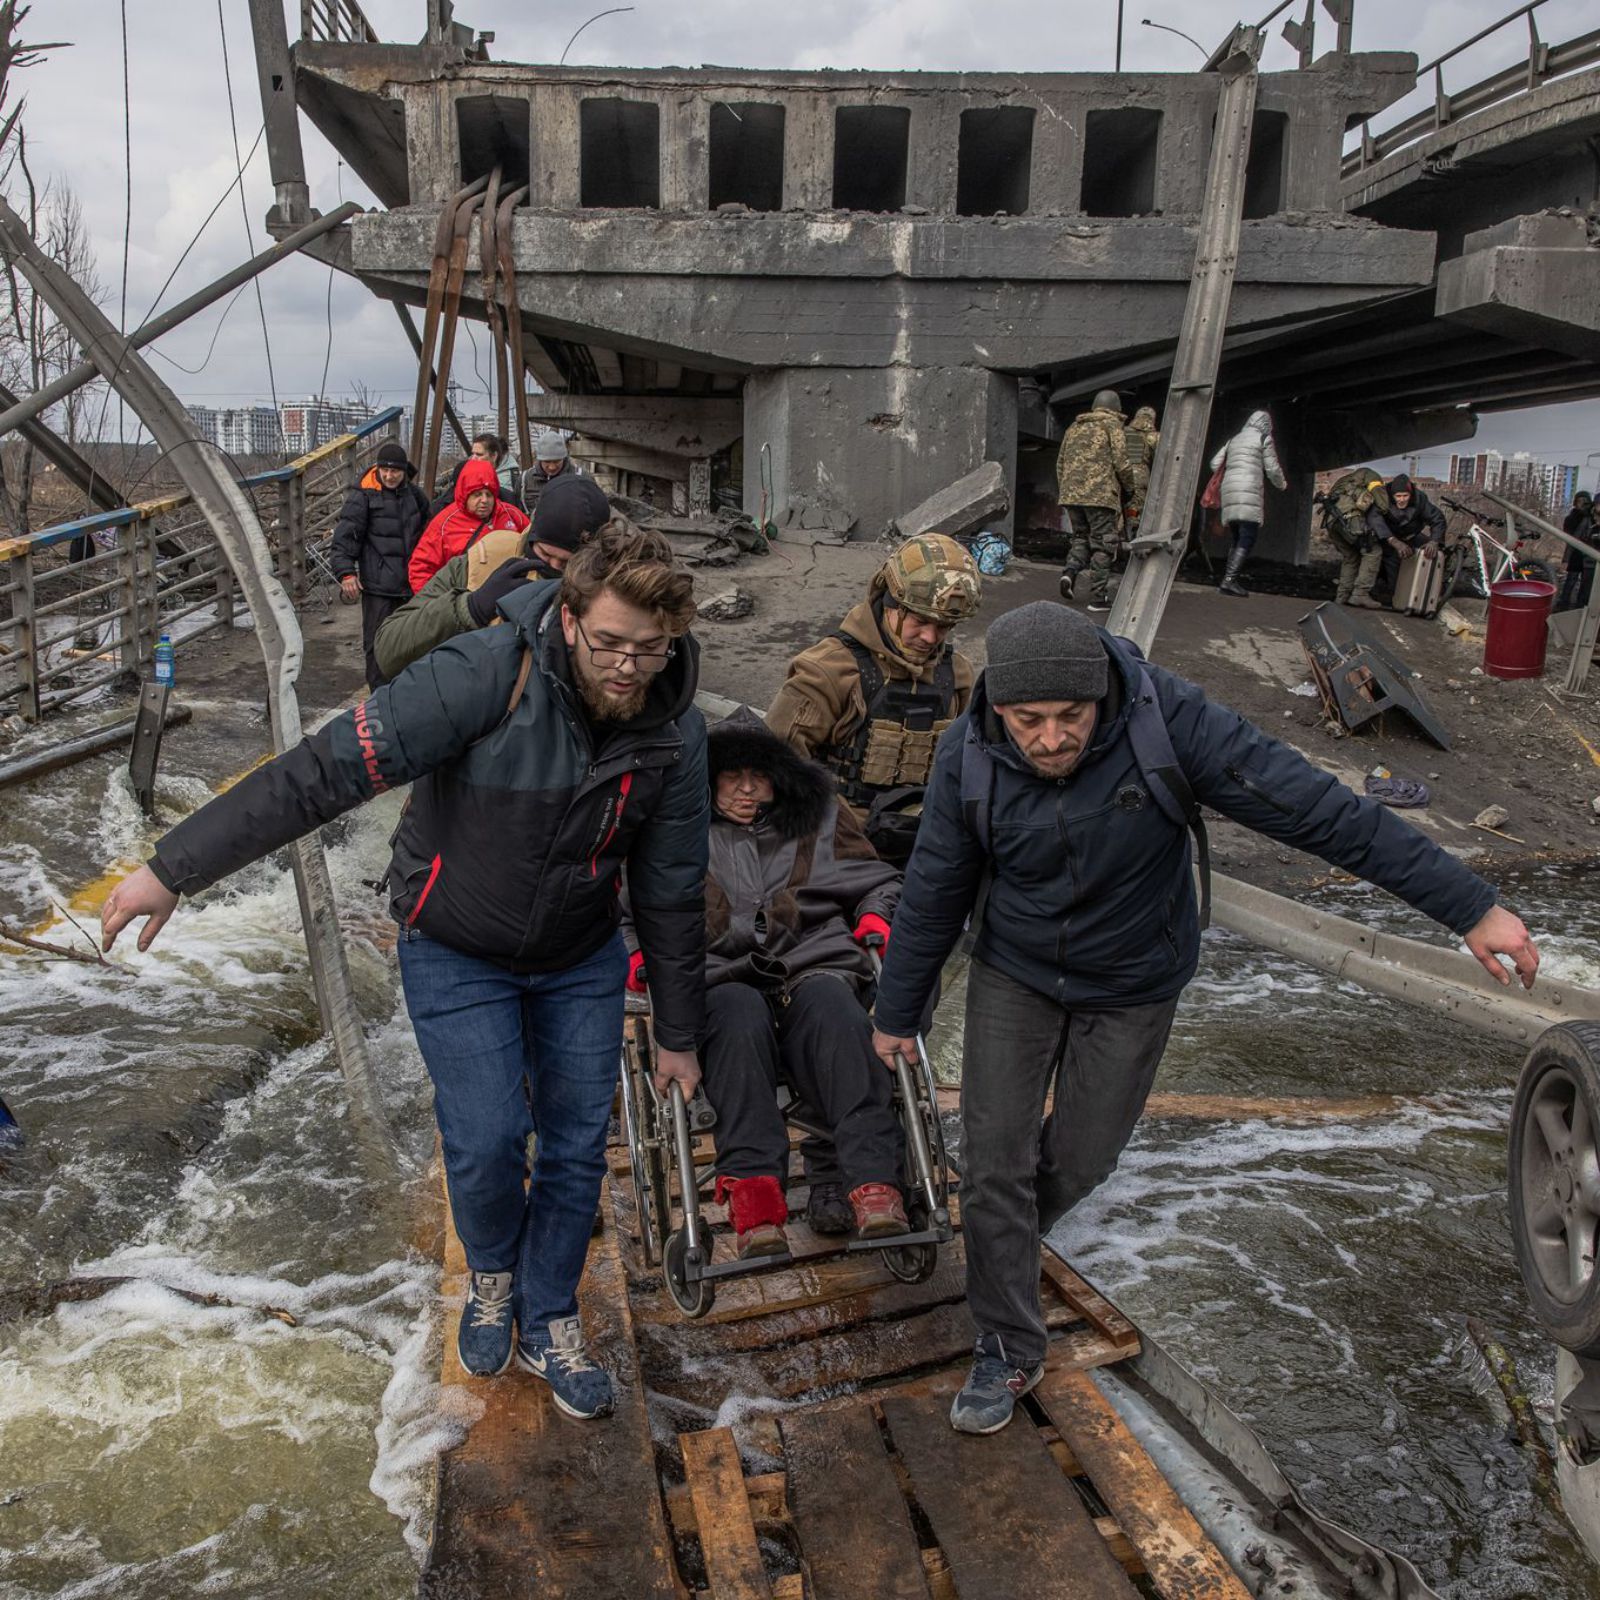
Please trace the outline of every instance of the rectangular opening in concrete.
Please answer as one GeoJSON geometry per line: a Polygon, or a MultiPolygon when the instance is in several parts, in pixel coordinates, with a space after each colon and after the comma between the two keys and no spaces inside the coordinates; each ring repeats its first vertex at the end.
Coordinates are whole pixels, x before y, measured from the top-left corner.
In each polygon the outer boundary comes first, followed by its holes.
{"type": "Polygon", "coordinates": [[[961,113],[958,149],[957,213],[964,216],[1019,215],[1026,213],[1029,203],[1031,156],[1035,114],[1031,107],[997,107],[965,110],[961,113]]]}
{"type": "Polygon", "coordinates": [[[906,202],[910,109],[892,106],[843,106],[836,108],[832,205],[840,209],[881,212],[899,210],[906,202]]]}
{"type": "Polygon", "coordinates": [[[529,183],[531,104],[526,98],[491,96],[463,96],[456,100],[460,156],[460,175],[464,184],[488,175],[498,163],[502,169],[502,192],[529,183]]]}
{"type": "Polygon", "coordinates": [[[771,104],[713,102],[709,120],[709,203],[711,207],[737,202],[757,211],[776,211],[782,209],[785,115],[782,105],[771,104]]]}
{"type": "Polygon", "coordinates": [[[1122,108],[1087,112],[1080,207],[1087,215],[1115,217],[1148,214],[1155,210],[1155,186],[1161,111],[1152,109],[1122,108]]]}
{"type": "Polygon", "coordinates": [[[1250,153],[1247,161],[1243,215],[1248,218],[1268,217],[1283,209],[1288,123],[1288,113],[1258,109],[1253,117],[1250,153]]]}
{"type": "Polygon", "coordinates": [[[611,98],[585,98],[580,105],[580,205],[589,208],[660,207],[660,154],[659,107],[654,103],[611,98]]]}

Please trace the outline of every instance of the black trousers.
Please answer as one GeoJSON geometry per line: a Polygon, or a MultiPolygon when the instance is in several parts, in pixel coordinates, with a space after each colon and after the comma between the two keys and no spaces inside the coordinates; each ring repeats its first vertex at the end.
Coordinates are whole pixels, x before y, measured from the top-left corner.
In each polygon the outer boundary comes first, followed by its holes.
{"type": "Polygon", "coordinates": [[[373,691],[389,681],[379,666],[375,654],[375,640],[379,629],[385,620],[407,602],[405,597],[373,594],[363,589],[360,596],[362,620],[362,634],[367,686],[373,691]]]}
{"type": "Polygon", "coordinates": [[[1005,1359],[1027,1367],[1043,1361],[1048,1337],[1040,1302],[1040,1236],[1111,1174],[1149,1095],[1172,1025],[1177,998],[1143,1005],[1069,1011],[975,958],[969,972],[962,1079],[962,1221],[966,1240],[968,1305],[979,1336],[998,1340],[1005,1359]],[[1043,1114],[1053,1077],[1054,1101],[1050,1117],[1043,1114]]]}
{"type": "Polygon", "coordinates": [[[705,1093],[717,1116],[715,1134],[718,1175],[733,1178],[774,1176],[786,1182],[790,1140],[775,1096],[781,1077],[831,1131],[846,1188],[874,1182],[900,1185],[903,1163],[902,1134],[893,1106],[892,1077],[871,1049],[871,1024],[850,983],[832,974],[819,973],[793,984],[786,1000],[741,983],[719,984],[709,990],[702,1062],[705,1093]]]}

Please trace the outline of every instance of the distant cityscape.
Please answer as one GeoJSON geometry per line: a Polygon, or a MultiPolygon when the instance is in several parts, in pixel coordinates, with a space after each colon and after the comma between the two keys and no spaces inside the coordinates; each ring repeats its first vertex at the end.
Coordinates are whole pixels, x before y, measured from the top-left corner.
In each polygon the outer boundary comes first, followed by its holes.
{"type": "Polygon", "coordinates": [[[1457,488],[1486,490],[1520,500],[1547,517],[1559,521],[1578,489],[1580,469],[1577,465],[1548,463],[1521,451],[1509,456],[1490,450],[1471,455],[1451,454],[1448,483],[1457,488]]]}
{"type": "MultiPolygon", "coordinates": [[[[309,453],[341,435],[357,430],[386,407],[355,399],[312,397],[302,401],[284,402],[276,407],[268,405],[222,408],[192,405],[185,408],[196,435],[233,456],[292,458],[309,453]]],[[[456,392],[450,396],[467,438],[480,434],[499,432],[496,414],[462,414],[456,392]]],[[[453,460],[463,453],[454,433],[447,428],[441,446],[441,459],[453,460]]],[[[412,411],[406,406],[399,420],[399,436],[403,443],[409,441],[412,411]]]]}

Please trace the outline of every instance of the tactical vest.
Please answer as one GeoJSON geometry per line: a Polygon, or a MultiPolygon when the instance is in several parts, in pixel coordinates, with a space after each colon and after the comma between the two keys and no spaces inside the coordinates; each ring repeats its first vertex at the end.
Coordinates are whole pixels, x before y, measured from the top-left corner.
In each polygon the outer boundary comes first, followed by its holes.
{"type": "Polygon", "coordinates": [[[920,797],[930,775],[938,739],[954,719],[955,676],[952,652],[946,650],[929,681],[887,678],[872,652],[855,639],[841,632],[832,635],[850,649],[860,677],[866,717],[848,741],[823,748],[818,757],[834,775],[838,793],[848,804],[867,812],[866,834],[885,859],[899,864],[908,856],[920,816],[920,797]]]}

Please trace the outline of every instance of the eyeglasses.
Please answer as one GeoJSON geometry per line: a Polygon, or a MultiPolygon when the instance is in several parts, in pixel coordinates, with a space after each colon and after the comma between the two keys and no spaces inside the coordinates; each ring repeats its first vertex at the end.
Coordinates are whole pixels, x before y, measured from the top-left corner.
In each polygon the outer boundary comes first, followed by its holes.
{"type": "Polygon", "coordinates": [[[640,674],[651,674],[661,671],[675,656],[675,646],[670,646],[663,652],[630,651],[607,647],[597,647],[589,638],[580,620],[574,618],[577,632],[589,650],[591,658],[598,668],[618,668],[629,661],[640,674]]]}

